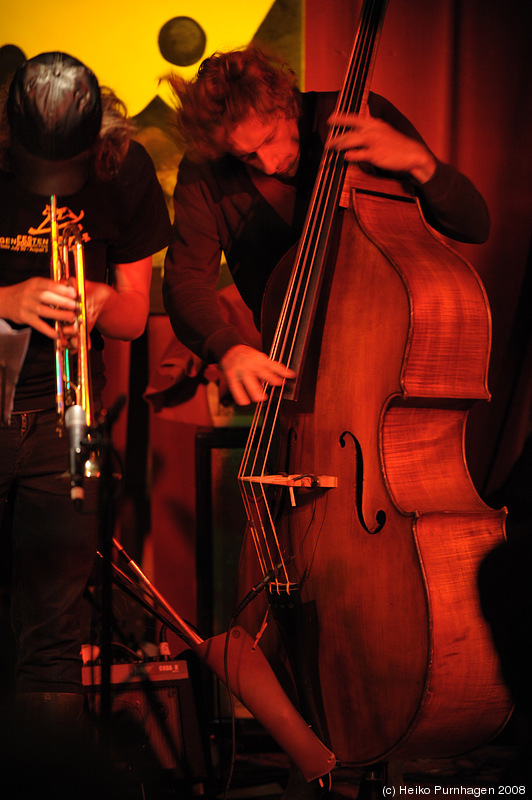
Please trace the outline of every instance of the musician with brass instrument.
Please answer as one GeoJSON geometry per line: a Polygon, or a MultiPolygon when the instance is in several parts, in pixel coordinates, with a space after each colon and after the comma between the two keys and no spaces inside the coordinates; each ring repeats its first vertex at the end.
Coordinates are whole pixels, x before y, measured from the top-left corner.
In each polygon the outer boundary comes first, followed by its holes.
{"type": "Polygon", "coordinates": [[[93,73],[81,62],[63,53],[45,53],[28,60],[16,70],[2,109],[0,129],[0,316],[14,329],[31,328],[29,347],[18,379],[9,426],[0,428],[0,494],[3,550],[11,534],[13,556],[12,623],[17,645],[16,696],[49,719],[74,718],[82,709],[80,603],[97,552],[97,482],[85,481],[82,514],[73,502],[68,477],[71,447],[63,416],[70,405],[82,407],[85,402],[69,382],[63,385],[66,351],[74,362],[90,359],[91,413],[95,419],[100,412],[104,373],[103,337],[131,340],[141,335],[147,322],[152,255],[168,245],[171,229],[164,197],[148,154],[131,136],[131,127],[121,103],[111,91],[101,89],[93,73]],[[78,287],[74,273],[52,275],[53,261],[73,259],[80,244],[84,281],[78,287]],[[91,338],[86,348],[81,344],[84,326],[91,338]]]}

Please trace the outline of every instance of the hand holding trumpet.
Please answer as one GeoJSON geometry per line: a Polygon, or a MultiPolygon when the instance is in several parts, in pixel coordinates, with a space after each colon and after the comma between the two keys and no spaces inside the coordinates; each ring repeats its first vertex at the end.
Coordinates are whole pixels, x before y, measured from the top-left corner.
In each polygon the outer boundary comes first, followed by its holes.
{"type": "MultiPolygon", "coordinates": [[[[77,291],[72,278],[67,282],[57,282],[49,278],[34,277],[20,283],[0,288],[0,317],[8,319],[16,323],[28,325],[54,340],[57,335],[54,324],[55,320],[61,323],[62,333],[72,347],[76,347],[77,323],[77,291]]],[[[106,284],[86,281],[86,300],[87,326],[90,332],[96,323],[99,314],[112,292],[112,288],[106,284]]]]}
{"type": "Polygon", "coordinates": [[[76,291],[75,287],[66,283],[58,283],[50,278],[38,277],[33,277],[20,283],[0,288],[0,316],[20,324],[26,324],[52,339],[56,338],[55,327],[45,320],[57,321],[74,325],[76,316],[76,291]]]}

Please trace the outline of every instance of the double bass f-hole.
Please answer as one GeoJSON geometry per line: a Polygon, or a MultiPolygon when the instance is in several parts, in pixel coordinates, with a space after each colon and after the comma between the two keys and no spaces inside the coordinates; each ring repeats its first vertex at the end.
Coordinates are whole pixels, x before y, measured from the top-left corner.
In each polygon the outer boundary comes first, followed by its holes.
{"type": "Polygon", "coordinates": [[[376,534],[380,532],[384,526],[386,521],[386,515],[385,511],[381,509],[376,512],[375,519],[376,524],[374,528],[369,528],[364,518],[363,509],[363,497],[364,465],[362,448],[358,439],[351,431],[344,431],[339,438],[340,447],[344,448],[346,444],[346,438],[349,437],[353,442],[355,448],[356,466],[355,495],[355,502],[358,518],[361,525],[366,532],[370,534],[376,534]]]}

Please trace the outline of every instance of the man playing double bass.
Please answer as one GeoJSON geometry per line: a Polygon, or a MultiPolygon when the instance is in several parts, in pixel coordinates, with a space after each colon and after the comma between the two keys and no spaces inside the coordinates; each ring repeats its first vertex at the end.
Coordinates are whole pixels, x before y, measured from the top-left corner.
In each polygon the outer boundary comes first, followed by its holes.
{"type": "MultiPolygon", "coordinates": [[[[464,411],[453,409],[452,425],[448,425],[447,385],[459,399],[476,397],[484,388],[485,350],[473,343],[472,320],[481,320],[482,342],[489,340],[484,293],[463,262],[429,263],[434,241],[422,224],[410,225],[419,239],[411,257],[405,229],[410,222],[402,198],[384,223],[375,209],[382,187],[409,183],[429,228],[456,240],[481,244],[489,234],[489,216],[483,199],[466,176],[436,158],[410,123],[385,98],[369,93],[368,112],[336,116],[335,93],[300,93],[291,70],[251,48],[207,58],[192,82],[173,81],[179,103],[178,126],[186,146],[174,194],[176,235],[166,257],[164,300],[177,337],[206,362],[218,362],[236,403],[259,402],[239,476],[249,519],[240,565],[240,588],[247,590],[256,563],[264,580],[272,580],[269,605],[276,623],[268,630],[280,633],[305,717],[342,765],[373,764],[401,751],[417,757],[464,751],[499,728],[508,712],[505,695],[493,677],[491,644],[476,614],[474,577],[478,554],[493,546],[502,516],[483,507],[472,486],[461,451],[464,411]],[[286,316],[275,332],[274,360],[253,347],[223,316],[215,293],[222,252],[242,298],[269,336],[269,304],[279,290],[277,265],[300,239],[305,251],[308,229],[326,231],[341,256],[323,278],[330,294],[320,296],[296,400],[285,404],[298,346],[289,324],[313,309],[286,303],[286,316]],[[345,190],[337,204],[340,235],[328,225],[329,207],[320,217],[312,190],[321,200],[324,146],[332,148],[324,162],[357,161],[372,191],[351,193],[362,223],[349,225],[345,190]],[[382,253],[396,237],[409,255],[394,272],[382,255],[374,259],[371,223],[358,235],[372,214],[385,232],[382,253]],[[474,357],[457,371],[453,347],[440,346],[447,329],[442,319],[466,331],[459,343],[474,357]],[[417,299],[407,302],[407,271],[428,289],[423,323],[412,322],[417,299]],[[450,427],[459,437],[435,470],[427,469],[424,444],[448,440],[450,427]],[[445,586],[445,607],[427,601],[429,575],[445,586]],[[412,404],[404,403],[399,380],[407,350],[412,404]],[[458,510],[444,499],[442,514],[434,510],[443,493],[439,486],[451,486],[460,497],[458,510]],[[471,687],[489,699],[479,715],[470,702],[471,687]],[[445,402],[434,410],[431,383],[444,393],[445,402]],[[457,385],[463,373],[477,375],[475,385],[457,385]],[[429,342],[412,357],[406,343],[429,342]],[[419,394],[423,405],[422,422],[413,419],[419,394]],[[459,287],[449,302],[441,302],[447,286],[459,287]],[[466,300],[476,312],[459,317],[466,300]],[[464,609],[458,624],[449,610],[464,609]],[[453,525],[459,529],[449,548],[453,525]],[[483,664],[473,675],[469,664],[483,664]]],[[[294,283],[299,287],[314,280],[296,264],[294,283]]]]}
{"type": "MultiPolygon", "coordinates": [[[[293,72],[252,47],[242,50],[216,54],[205,60],[193,81],[171,80],[178,101],[177,126],[186,151],[180,165],[174,195],[176,238],[167,253],[163,291],[165,304],[176,336],[204,361],[219,364],[235,402],[243,405],[264,399],[263,384],[277,385],[294,373],[247,343],[237,329],[228,324],[221,313],[215,290],[223,252],[237,288],[258,322],[266,283],[276,265],[300,237],[335,103],[336,93],[299,92],[293,72]]],[[[367,170],[409,180],[427,223],[442,234],[461,242],[482,243],[488,238],[490,221],[484,200],[466,176],[436,158],[407,119],[383,97],[369,93],[368,114],[348,115],[334,120],[347,130],[332,141],[333,148],[345,151],[346,160],[359,162],[367,170]]]]}

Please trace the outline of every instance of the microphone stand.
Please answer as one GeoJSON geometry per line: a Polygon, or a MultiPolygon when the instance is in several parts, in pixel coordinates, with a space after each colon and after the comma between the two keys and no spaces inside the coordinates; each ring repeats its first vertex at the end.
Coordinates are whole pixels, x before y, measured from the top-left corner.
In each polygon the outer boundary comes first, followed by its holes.
{"type": "Polygon", "coordinates": [[[113,569],[113,541],[116,519],[116,510],[114,498],[114,479],[112,467],[112,428],[119,416],[126,402],[126,397],[122,394],[106,413],[101,416],[97,426],[91,432],[90,446],[98,450],[101,462],[100,471],[98,501],[98,524],[100,552],[102,558],[101,581],[101,633],[100,650],[101,672],[101,704],[100,713],[103,726],[106,730],[111,714],[111,682],[113,618],[112,597],[113,569]]]}
{"type": "Polygon", "coordinates": [[[181,618],[150,581],[121,545],[114,538],[112,543],[126,567],[133,575],[133,579],[125,573],[111,560],[111,569],[115,582],[182,639],[191,649],[243,704],[297,766],[307,782],[322,777],[331,772],[336,763],[335,756],[316,736],[292,704],[279,683],[264,655],[256,643],[242,627],[236,625],[226,633],[205,640],[187,623],[181,618]],[[154,602],[146,601],[145,594],[154,602]]]}

